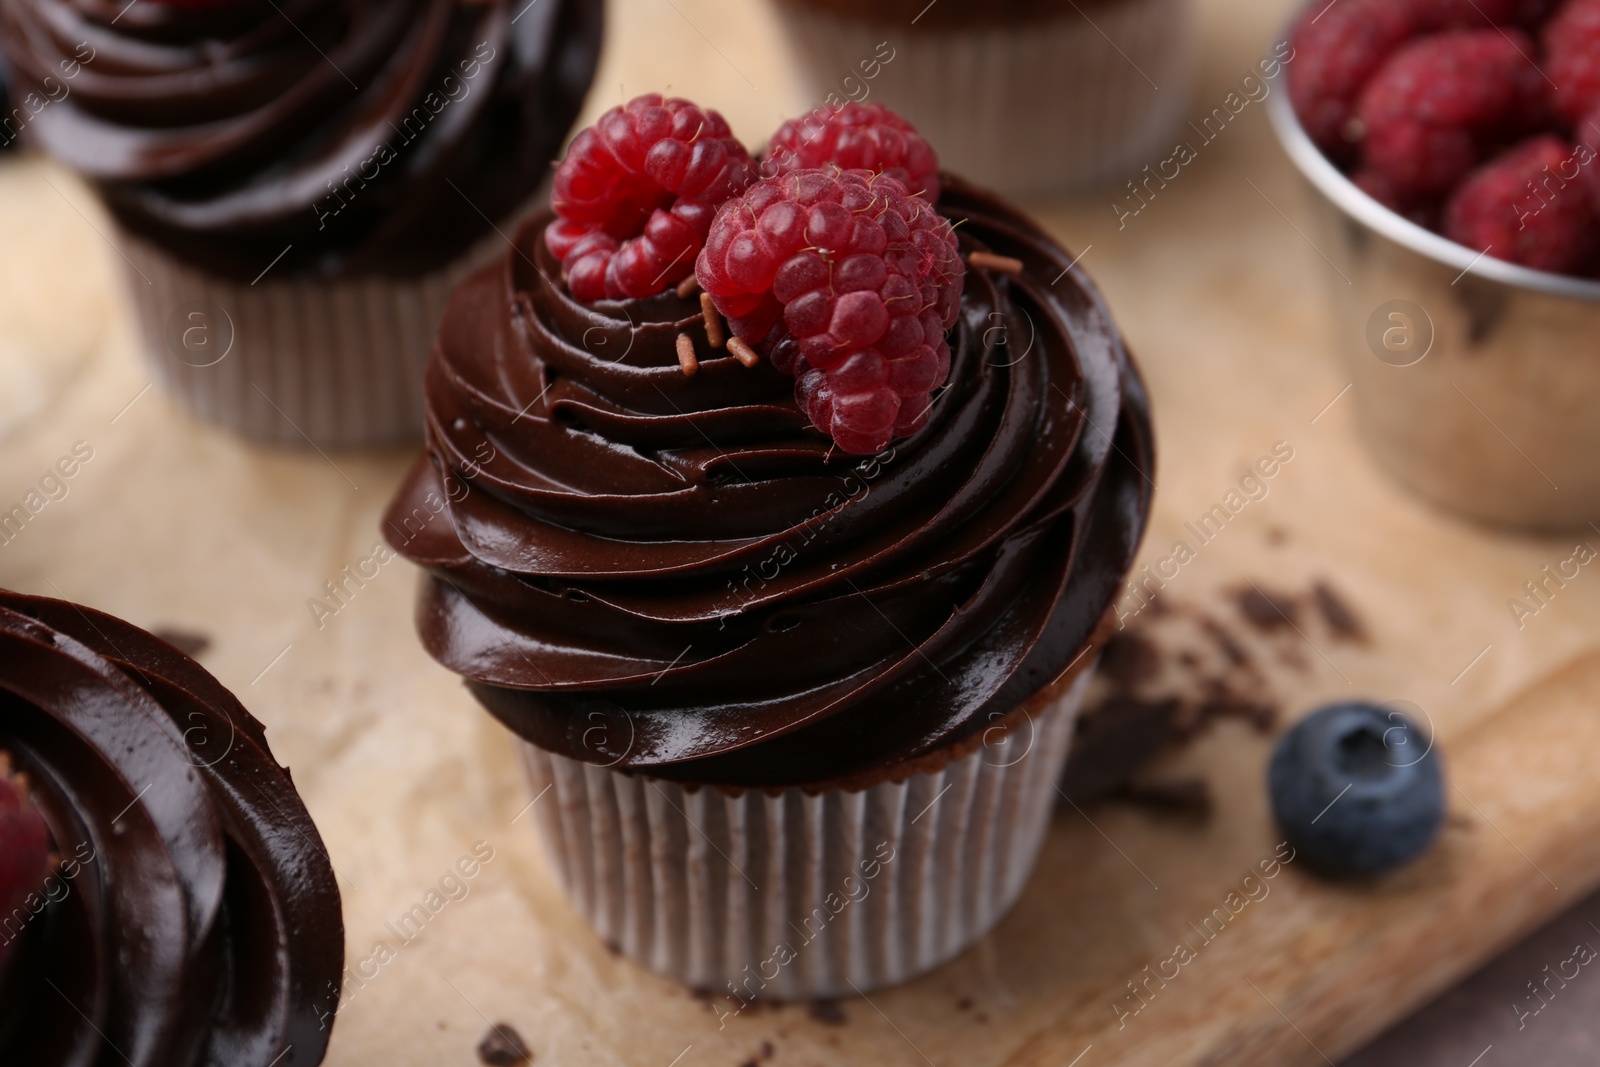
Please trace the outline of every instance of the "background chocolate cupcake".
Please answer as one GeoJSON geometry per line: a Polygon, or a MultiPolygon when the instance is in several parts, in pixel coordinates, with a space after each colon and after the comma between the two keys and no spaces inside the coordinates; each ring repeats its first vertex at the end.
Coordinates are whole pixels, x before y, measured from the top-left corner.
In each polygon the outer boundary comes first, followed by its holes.
{"type": "Polygon", "coordinates": [[[325,849],[286,771],[273,760],[260,724],[197,663],[154,637],[113,617],[63,602],[0,592],[0,744],[7,766],[0,769],[0,881],[0,901],[10,908],[0,919],[0,1063],[39,1066],[124,1063],[168,1067],[219,1063],[237,1067],[303,1067],[321,1062],[339,1000],[344,959],[340,895],[325,849]],[[43,834],[54,854],[35,884],[18,883],[27,858],[40,859],[43,834]]]}
{"type": "Polygon", "coordinates": [[[41,91],[51,102],[28,120],[24,136],[96,184],[115,219],[146,346],[166,383],[195,411],[265,440],[324,445],[365,444],[414,436],[421,422],[418,377],[449,286],[472,265],[474,245],[504,242],[495,231],[534,195],[582,102],[598,58],[602,8],[579,0],[552,0],[520,12],[507,2],[301,0],[280,5],[264,0],[216,5],[4,0],[0,30],[18,92],[41,91]]]}
{"type": "Polygon", "coordinates": [[[974,181],[1013,195],[1048,192],[1131,175],[1155,152],[1166,149],[1188,103],[1196,60],[1190,0],[1010,0],[1002,4],[951,0],[774,0],[814,100],[833,108],[848,100],[882,102],[909,118],[938,147],[947,166],[974,181]]]}

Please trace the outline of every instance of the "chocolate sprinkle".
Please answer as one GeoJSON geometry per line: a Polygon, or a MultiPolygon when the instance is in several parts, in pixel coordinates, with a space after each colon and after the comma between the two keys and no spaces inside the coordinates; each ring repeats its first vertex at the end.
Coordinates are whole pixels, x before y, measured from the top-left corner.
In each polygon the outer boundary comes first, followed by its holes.
{"type": "Polygon", "coordinates": [[[495,1023],[476,1048],[480,1062],[488,1067],[516,1067],[532,1062],[533,1055],[518,1032],[507,1023],[495,1023]]]}
{"type": "Polygon", "coordinates": [[[817,1000],[810,1003],[808,1009],[810,1015],[813,1020],[824,1025],[837,1026],[845,1025],[847,1018],[842,1008],[836,1001],[828,1000],[817,1000]]]}

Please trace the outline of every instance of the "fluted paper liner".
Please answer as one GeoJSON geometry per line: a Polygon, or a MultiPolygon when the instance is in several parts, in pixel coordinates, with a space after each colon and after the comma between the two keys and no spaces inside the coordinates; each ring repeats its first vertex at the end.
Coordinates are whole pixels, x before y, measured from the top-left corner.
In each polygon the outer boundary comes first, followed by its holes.
{"type": "Polygon", "coordinates": [[[971,180],[1011,194],[1035,193],[1107,180],[1133,178],[1142,167],[1171,155],[1171,138],[1188,102],[1195,60],[1190,0],[1131,0],[1064,8],[1058,17],[945,29],[889,25],[866,18],[851,18],[791,0],[777,4],[818,104],[847,85],[907,115],[935,148],[944,166],[971,180]],[[884,42],[896,51],[875,80],[862,79],[858,62],[873,59],[884,42]]]}
{"type": "Polygon", "coordinates": [[[1049,823],[1085,683],[1092,672],[1084,669],[1071,682],[1029,702],[1008,729],[994,729],[978,749],[935,770],[861,789],[738,791],[676,784],[572,760],[524,742],[522,748],[548,853],[573,903],[607,942],[646,966],[698,988],[730,996],[729,1011],[748,1001],[846,996],[906,981],[952,958],[988,931],[1016,901],[1031,872],[1049,823]]]}
{"type": "Polygon", "coordinates": [[[253,284],[233,281],[190,266],[124,231],[117,242],[128,267],[125,272],[145,352],[164,388],[195,415],[267,444],[338,449],[419,440],[423,430],[422,374],[451,290],[467,275],[507,248],[505,238],[493,232],[448,266],[416,278],[369,276],[325,280],[273,279],[269,270],[253,284]]]}

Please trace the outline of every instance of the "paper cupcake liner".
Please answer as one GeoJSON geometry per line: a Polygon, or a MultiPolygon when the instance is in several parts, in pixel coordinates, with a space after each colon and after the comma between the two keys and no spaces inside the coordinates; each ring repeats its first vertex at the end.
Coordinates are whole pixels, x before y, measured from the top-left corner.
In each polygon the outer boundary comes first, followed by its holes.
{"type": "Polygon", "coordinates": [[[1105,180],[1130,178],[1145,164],[1166,156],[1187,104],[1195,65],[1194,38],[1189,0],[1124,0],[1069,9],[1057,18],[930,30],[849,18],[793,0],[780,0],[778,6],[817,104],[850,88],[905,114],[936,149],[944,166],[968,179],[1014,195],[1043,192],[1105,180]],[[874,80],[863,80],[858,63],[873,59],[884,42],[896,51],[874,80]]]}
{"type": "Polygon", "coordinates": [[[573,903],[606,942],[645,965],[695,988],[725,995],[729,1012],[756,998],[787,1000],[847,996],[909,980],[960,953],[997,923],[1022,892],[1047,831],[1082,694],[1091,670],[1082,671],[1068,684],[1030,702],[979,748],[935,770],[861,789],[742,791],[686,786],[579,762],[521,743],[546,847],[573,903]]]}
{"type": "Polygon", "coordinates": [[[505,247],[504,239],[494,232],[446,268],[417,278],[362,277],[311,281],[262,279],[249,284],[222,278],[189,265],[124,230],[118,243],[128,268],[125,272],[144,350],[164,388],[193,414],[265,443],[299,447],[346,448],[419,440],[423,425],[422,373],[450,292],[460,280],[505,247]]]}

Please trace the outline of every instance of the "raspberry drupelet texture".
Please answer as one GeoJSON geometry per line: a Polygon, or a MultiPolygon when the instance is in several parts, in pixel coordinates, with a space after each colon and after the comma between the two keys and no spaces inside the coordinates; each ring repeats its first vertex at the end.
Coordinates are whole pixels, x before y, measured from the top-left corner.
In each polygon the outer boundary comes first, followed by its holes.
{"type": "Polygon", "coordinates": [[[1574,146],[1553,135],[1544,135],[1526,142],[1473,172],[1452,196],[1445,211],[1444,233],[1460,245],[1536,269],[1561,273],[1586,273],[1595,266],[1600,247],[1600,233],[1590,187],[1582,181],[1577,160],[1584,157],[1593,162],[1593,155],[1576,156],[1574,146]]]}
{"type": "Polygon", "coordinates": [[[1387,58],[1416,31],[1416,13],[1407,5],[1388,0],[1342,0],[1329,6],[1314,3],[1292,34],[1293,60],[1287,66],[1288,90],[1302,124],[1318,148],[1339,162],[1348,162],[1354,153],[1358,132],[1353,121],[1356,103],[1364,86],[1387,58]]]}
{"type": "MultiPolygon", "coordinates": [[[[1600,0],[1574,0],[1564,6],[1545,27],[1543,38],[1546,50],[1546,70],[1555,86],[1555,96],[1562,113],[1573,122],[1583,122],[1590,113],[1600,107],[1600,0]]],[[[1585,135],[1579,130],[1580,139],[1585,135]]]]}
{"type": "Polygon", "coordinates": [[[1531,39],[1516,29],[1445,32],[1410,43],[1386,60],[1361,95],[1357,113],[1364,129],[1363,150],[1366,167],[1382,176],[1401,197],[1441,195],[1450,189],[1498,144],[1517,139],[1517,134],[1538,129],[1551,115],[1548,82],[1530,57],[1536,54],[1531,39]]]}
{"type": "Polygon", "coordinates": [[[680,99],[648,94],[607,112],[595,125],[579,133],[555,173],[552,206],[559,219],[545,230],[550,251],[561,261],[573,296],[584,302],[652,296],[678,283],[690,273],[719,206],[743,190],[755,176],[754,163],[720,114],[680,99]]]}
{"type": "Polygon", "coordinates": [[[739,337],[766,350],[776,369],[796,376],[796,397],[814,424],[847,453],[872,454],[926,424],[934,392],[947,378],[951,359],[945,334],[957,319],[965,271],[951,224],[896,179],[873,171],[807,168],[760,181],[720,210],[697,264],[696,277],[739,337]]]}
{"type": "MultiPolygon", "coordinates": [[[[12,774],[9,756],[0,751],[0,917],[10,918],[19,909],[24,909],[28,896],[41,891],[50,869],[50,836],[44,821],[29,799],[26,783],[21,777],[12,774]]],[[[6,956],[6,943],[0,941],[0,962],[6,956]]]]}
{"type": "Polygon", "coordinates": [[[822,109],[783,124],[773,136],[761,167],[763,176],[773,176],[801,169],[833,164],[845,169],[862,169],[883,173],[902,182],[908,190],[935,203],[939,192],[938,162],[936,153],[908,121],[882,105],[849,102],[836,109],[822,109]]]}

